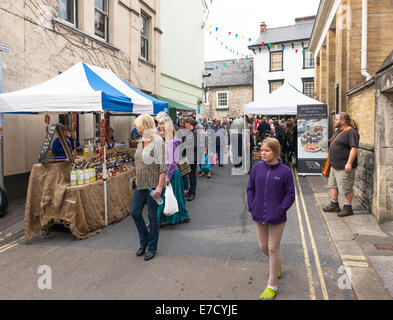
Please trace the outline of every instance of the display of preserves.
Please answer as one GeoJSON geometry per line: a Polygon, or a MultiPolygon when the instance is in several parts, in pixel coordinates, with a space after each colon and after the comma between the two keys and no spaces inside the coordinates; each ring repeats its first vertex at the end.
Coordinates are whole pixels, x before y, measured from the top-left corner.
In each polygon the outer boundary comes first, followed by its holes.
{"type": "MultiPolygon", "coordinates": [[[[70,182],[71,186],[83,185],[103,180],[103,163],[100,156],[98,155],[92,156],[82,157],[76,160],[70,173],[70,182]]],[[[108,152],[106,156],[106,162],[108,178],[127,171],[134,167],[134,150],[130,149],[121,149],[117,150],[115,149],[108,152]]]]}

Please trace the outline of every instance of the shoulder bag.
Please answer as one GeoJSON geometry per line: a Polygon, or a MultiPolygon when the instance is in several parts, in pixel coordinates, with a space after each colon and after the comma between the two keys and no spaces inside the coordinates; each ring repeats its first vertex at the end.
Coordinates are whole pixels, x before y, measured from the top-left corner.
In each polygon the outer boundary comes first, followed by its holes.
{"type": "MultiPolygon", "coordinates": [[[[328,156],[322,167],[322,175],[329,178],[330,174],[331,165],[329,157],[329,153],[328,152],[328,156]]],[[[338,134],[332,142],[329,149],[330,149],[332,145],[340,135],[346,131],[347,131],[352,128],[349,125],[348,127],[338,134]]]]}

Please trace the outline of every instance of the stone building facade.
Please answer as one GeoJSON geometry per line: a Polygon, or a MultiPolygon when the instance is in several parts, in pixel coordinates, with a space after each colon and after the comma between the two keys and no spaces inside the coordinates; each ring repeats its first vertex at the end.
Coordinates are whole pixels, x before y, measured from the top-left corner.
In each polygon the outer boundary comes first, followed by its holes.
{"type": "MultiPolygon", "coordinates": [[[[3,88],[5,93],[32,86],[54,77],[80,61],[110,69],[137,88],[147,93],[160,93],[161,57],[160,0],[103,0],[99,1],[85,0],[42,0],[20,1],[2,0],[0,6],[0,40],[9,45],[9,52],[3,55],[3,88]]],[[[37,160],[45,138],[44,115],[6,115],[4,129],[4,174],[9,181],[20,175],[26,175],[37,160]]],[[[84,139],[94,137],[95,114],[80,114],[79,119],[79,139],[82,144],[84,139]]],[[[110,121],[114,128],[117,141],[126,143],[131,125],[131,117],[117,117],[110,121]]],[[[58,115],[52,114],[51,123],[59,123],[58,115]]]]}
{"type": "MultiPolygon", "coordinates": [[[[393,8],[391,0],[321,0],[312,36],[310,42],[310,48],[314,53],[316,59],[315,74],[316,96],[317,100],[328,104],[330,108],[331,129],[329,134],[333,133],[334,118],[336,112],[345,111],[359,124],[360,130],[359,166],[356,172],[356,178],[354,193],[364,206],[376,216],[379,222],[393,220],[392,203],[393,195],[391,187],[393,179],[392,171],[384,157],[390,155],[392,145],[389,132],[393,132],[393,124],[385,119],[390,117],[388,110],[392,113],[390,89],[387,79],[382,86],[381,73],[381,65],[389,65],[387,57],[393,49],[393,8]]],[[[385,66],[384,73],[388,72],[385,66]]]]}
{"type": "Polygon", "coordinates": [[[237,118],[243,115],[244,105],[253,101],[253,88],[252,84],[253,62],[252,58],[243,60],[235,61],[230,60],[207,62],[205,64],[205,83],[204,100],[205,118],[212,120],[219,119],[237,118]]]}

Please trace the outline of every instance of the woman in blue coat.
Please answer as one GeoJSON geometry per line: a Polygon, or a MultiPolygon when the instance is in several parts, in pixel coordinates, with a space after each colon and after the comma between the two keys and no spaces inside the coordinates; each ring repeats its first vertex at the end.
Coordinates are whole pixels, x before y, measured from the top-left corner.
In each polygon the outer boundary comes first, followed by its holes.
{"type": "Polygon", "coordinates": [[[268,284],[263,293],[261,294],[260,299],[265,300],[270,300],[274,299],[278,291],[277,284],[277,279],[281,277],[281,269],[280,246],[281,239],[287,219],[286,215],[287,211],[295,201],[295,193],[293,176],[290,168],[285,165],[278,159],[280,154],[280,144],[278,140],[274,138],[266,138],[261,145],[261,151],[262,161],[254,165],[251,171],[247,191],[248,207],[253,219],[256,223],[258,242],[261,249],[264,254],[269,257],[269,277],[268,284]]]}

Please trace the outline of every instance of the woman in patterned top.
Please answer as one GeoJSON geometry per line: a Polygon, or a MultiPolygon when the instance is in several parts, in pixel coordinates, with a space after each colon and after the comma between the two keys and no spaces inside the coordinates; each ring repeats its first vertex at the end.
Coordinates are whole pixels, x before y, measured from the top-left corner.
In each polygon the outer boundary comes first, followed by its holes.
{"type": "Polygon", "coordinates": [[[136,179],[136,188],[134,192],[131,214],[139,233],[140,247],[135,255],[140,256],[145,255],[144,260],[149,260],[153,258],[157,250],[159,233],[158,204],[156,200],[160,198],[164,188],[166,168],[165,157],[165,147],[163,139],[157,134],[153,118],[147,114],[143,114],[136,118],[135,123],[137,130],[142,137],[139,142],[135,155],[136,179]],[[143,209],[146,203],[148,204],[149,229],[148,229],[142,216],[143,209]],[[152,189],[153,195],[149,194],[152,189]]]}

